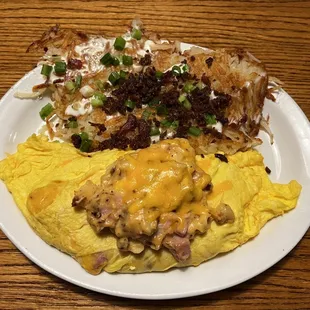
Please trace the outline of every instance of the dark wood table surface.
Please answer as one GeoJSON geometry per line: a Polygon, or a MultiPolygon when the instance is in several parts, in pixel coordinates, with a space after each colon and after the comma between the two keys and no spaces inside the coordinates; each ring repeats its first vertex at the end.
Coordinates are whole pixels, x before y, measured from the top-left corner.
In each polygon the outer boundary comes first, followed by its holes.
{"type": "MultiPolygon", "coordinates": [[[[310,118],[310,1],[267,0],[249,1],[174,1],[170,0],[156,1],[65,1],[47,0],[43,1],[31,0],[24,1],[0,0],[0,98],[17,81],[36,64],[39,55],[25,54],[27,46],[34,40],[39,38],[42,32],[52,25],[59,23],[62,27],[82,30],[88,33],[99,33],[111,36],[123,33],[128,23],[137,15],[142,19],[147,28],[159,33],[165,38],[174,39],[212,48],[229,47],[239,47],[246,48],[265,63],[270,74],[275,76],[285,83],[285,89],[301,107],[306,115],[310,118]]],[[[0,309],[162,309],[181,309],[185,308],[200,309],[310,309],[310,232],[308,232],[294,250],[272,268],[244,283],[220,292],[180,300],[164,301],[144,301],[124,299],[92,292],[61,280],[38,267],[17,250],[0,230],[0,309]]]]}

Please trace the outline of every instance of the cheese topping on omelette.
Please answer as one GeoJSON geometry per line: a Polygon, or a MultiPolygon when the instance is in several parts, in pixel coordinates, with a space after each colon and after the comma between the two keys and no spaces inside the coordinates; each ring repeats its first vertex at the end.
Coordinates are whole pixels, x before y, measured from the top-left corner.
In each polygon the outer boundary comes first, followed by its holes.
{"type": "MultiPolygon", "coordinates": [[[[72,206],[72,201],[78,191],[90,182],[97,191],[105,180],[104,174],[111,173],[112,167],[119,168],[118,164],[129,159],[149,158],[150,162],[145,161],[138,169],[150,169],[153,151],[142,150],[146,153],[111,150],[87,155],[81,154],[78,150],[66,143],[48,142],[47,138],[33,135],[24,143],[19,145],[17,153],[10,155],[0,162],[0,178],[4,181],[20,209],[35,232],[49,244],[72,256],[90,273],[97,274],[104,270],[108,272],[137,273],[155,271],[163,271],[173,267],[196,266],[220,253],[231,251],[256,236],[267,221],[295,207],[302,187],[294,180],[285,185],[272,183],[266,174],[262,155],[253,149],[227,156],[228,162],[221,161],[213,155],[197,156],[181,165],[184,175],[180,178],[193,182],[194,178],[186,174],[193,169],[200,172],[202,183],[197,187],[201,189],[211,181],[212,185],[206,192],[201,191],[206,200],[203,204],[205,212],[209,217],[206,233],[197,234],[191,239],[190,246],[191,254],[186,260],[177,260],[173,252],[167,247],[143,247],[141,252],[141,240],[131,239],[131,250],[124,255],[119,246],[119,238],[111,231],[105,229],[99,234],[89,222],[87,211],[72,206]],[[230,220],[224,221],[219,216],[226,206],[230,207],[230,220]]],[[[132,201],[129,207],[130,215],[141,209],[135,204],[134,197],[128,194],[133,187],[134,182],[141,182],[152,190],[149,183],[134,174],[134,171],[129,169],[131,176],[127,183],[121,179],[117,182],[111,182],[112,187],[123,193],[123,197],[132,201]]],[[[165,179],[162,185],[166,187],[166,195],[158,189],[158,201],[163,200],[163,207],[169,199],[169,182],[165,179]]],[[[168,140],[164,144],[183,149],[186,155],[186,140],[168,140]]],[[[176,157],[175,163],[168,163],[168,171],[175,171],[175,179],[182,174],[176,157]]],[[[181,186],[174,183],[170,193],[174,196],[181,194],[178,190],[174,191],[173,186],[181,186]]],[[[159,150],[155,161],[162,156],[169,156],[169,152],[165,154],[159,150]]],[[[197,199],[193,183],[190,192],[197,199]]],[[[174,156],[183,156],[178,151],[174,156]]],[[[175,212],[168,208],[168,212],[175,212]]]]}
{"type": "MultiPolygon", "coordinates": [[[[196,165],[195,152],[186,139],[176,139],[161,142],[143,150],[125,155],[108,168],[106,173],[101,179],[100,185],[96,186],[93,182],[89,181],[76,192],[72,203],[74,207],[86,209],[90,225],[99,233],[106,228],[110,229],[118,238],[118,248],[122,251],[129,251],[135,253],[144,251],[144,246],[149,246],[153,249],[158,250],[162,247],[168,248],[178,261],[184,261],[188,259],[191,253],[190,246],[190,241],[198,233],[206,233],[211,220],[207,205],[207,195],[211,187],[211,177],[196,165]],[[139,251],[136,243],[133,247],[131,240],[139,241],[139,251]]],[[[221,208],[221,216],[230,219],[225,214],[229,213],[230,217],[235,217],[229,206],[225,205],[221,208]]]]}

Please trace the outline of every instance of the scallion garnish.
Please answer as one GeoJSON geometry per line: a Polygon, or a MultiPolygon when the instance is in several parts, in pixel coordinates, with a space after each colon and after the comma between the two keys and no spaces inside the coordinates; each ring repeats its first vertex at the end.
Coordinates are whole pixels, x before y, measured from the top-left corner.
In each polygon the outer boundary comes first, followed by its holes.
{"type": "Polygon", "coordinates": [[[155,74],[156,78],[161,79],[163,76],[163,72],[159,71],[155,71],[157,72],[155,74]]]}
{"type": "Polygon", "coordinates": [[[119,77],[125,79],[127,76],[128,72],[124,71],[125,70],[120,70],[119,75],[121,76],[119,77]]]}
{"type": "Polygon", "coordinates": [[[81,143],[80,148],[79,146],[80,151],[84,152],[88,152],[91,146],[92,142],[89,138],[88,134],[85,132],[81,132],[79,135],[81,139],[81,143]]]}
{"type": "Polygon", "coordinates": [[[187,99],[185,99],[182,103],[185,109],[186,108],[188,110],[192,109],[191,108],[191,104],[189,100],[187,99]]]}
{"type": "Polygon", "coordinates": [[[55,73],[58,75],[64,75],[66,72],[66,63],[62,61],[60,62],[56,62],[54,68],[55,73]]]}
{"type": "Polygon", "coordinates": [[[88,134],[86,132],[82,132],[79,134],[82,140],[85,140],[89,138],[88,134]]]}
{"type": "Polygon", "coordinates": [[[156,108],[157,115],[162,116],[163,116],[167,115],[168,111],[166,106],[165,105],[161,105],[156,108]]]}
{"type": "Polygon", "coordinates": [[[201,129],[200,129],[197,127],[190,127],[188,131],[189,134],[195,136],[199,136],[201,133],[201,129]]]}
{"type": "Polygon", "coordinates": [[[133,38],[137,40],[140,40],[142,36],[142,33],[139,29],[135,28],[134,28],[131,35],[132,37],[133,38]]]}
{"type": "Polygon", "coordinates": [[[99,98],[101,101],[106,102],[107,99],[105,95],[104,94],[99,92],[95,92],[94,95],[94,97],[99,98]]]}
{"type": "Polygon", "coordinates": [[[100,60],[101,64],[105,65],[106,66],[112,65],[115,58],[109,53],[106,53],[100,60]]]}
{"type": "Polygon", "coordinates": [[[177,129],[179,125],[179,121],[177,120],[173,121],[171,124],[171,128],[176,129],[177,129]]]}
{"type": "Polygon", "coordinates": [[[156,106],[160,103],[160,99],[157,97],[155,97],[152,99],[151,100],[148,104],[150,107],[156,106]]]}
{"type": "Polygon", "coordinates": [[[161,134],[160,133],[160,131],[158,127],[154,126],[152,126],[150,130],[150,136],[153,136],[161,134]]]}
{"type": "Polygon", "coordinates": [[[76,120],[71,120],[67,123],[67,127],[70,128],[77,128],[78,126],[78,124],[76,120]]]}
{"type": "Polygon", "coordinates": [[[118,66],[120,64],[120,60],[118,58],[114,57],[113,62],[112,61],[113,66],[118,66]]]}
{"type": "Polygon", "coordinates": [[[75,90],[75,83],[72,81],[70,80],[68,81],[64,84],[66,89],[71,92],[71,91],[75,90]]]}
{"type": "Polygon", "coordinates": [[[128,99],[128,100],[125,101],[125,106],[131,110],[133,110],[135,107],[136,103],[128,99]]]}
{"type": "Polygon", "coordinates": [[[169,121],[165,119],[161,121],[161,125],[165,127],[170,127],[172,123],[172,122],[169,121]]]}
{"type": "Polygon", "coordinates": [[[96,97],[92,98],[90,102],[91,104],[94,108],[100,107],[104,106],[103,105],[102,99],[101,101],[99,98],[94,98],[96,97]]]}
{"type": "Polygon", "coordinates": [[[206,114],[204,117],[207,125],[212,125],[216,124],[217,120],[216,121],[216,116],[212,114],[206,114]]]}
{"type": "Polygon", "coordinates": [[[96,79],[95,84],[99,90],[104,90],[105,89],[104,84],[101,80],[97,80],[96,79]]]}
{"type": "Polygon", "coordinates": [[[173,75],[177,76],[181,75],[181,68],[178,66],[173,66],[171,70],[173,75]]]}
{"type": "Polygon", "coordinates": [[[53,68],[51,68],[53,67],[46,64],[43,64],[41,71],[41,74],[48,77],[51,73],[53,68]]]}
{"type": "Polygon", "coordinates": [[[152,112],[149,110],[144,110],[142,114],[142,118],[146,120],[149,119],[150,115],[151,117],[152,112]]]}
{"type": "Polygon", "coordinates": [[[186,64],[185,63],[182,67],[183,74],[184,73],[189,71],[189,66],[186,64]]]}
{"type": "Polygon", "coordinates": [[[93,95],[93,97],[90,102],[92,106],[96,108],[97,107],[102,107],[106,101],[107,99],[105,95],[101,93],[97,92],[93,95]]]}
{"type": "Polygon", "coordinates": [[[202,89],[206,86],[205,85],[202,81],[199,81],[196,86],[201,90],[202,89]]]}
{"type": "Polygon", "coordinates": [[[82,75],[80,74],[78,74],[75,79],[75,86],[76,88],[80,88],[82,83],[82,75]]]}
{"type": "Polygon", "coordinates": [[[109,81],[113,86],[117,84],[120,78],[120,74],[117,72],[113,72],[109,75],[108,79],[109,81]]]}
{"type": "Polygon", "coordinates": [[[126,44],[126,40],[122,37],[117,37],[115,40],[114,44],[114,48],[119,51],[122,51],[124,48],[126,44]]]}
{"type": "Polygon", "coordinates": [[[52,113],[54,109],[51,103],[46,104],[42,109],[41,109],[39,113],[42,120],[45,120],[47,116],[48,116],[52,113]]]}
{"type": "Polygon", "coordinates": [[[84,139],[83,141],[83,138],[81,143],[80,150],[80,151],[84,152],[88,152],[89,151],[92,144],[92,141],[88,139],[84,139]]]}
{"type": "Polygon", "coordinates": [[[196,88],[192,83],[188,81],[189,82],[186,82],[183,88],[183,89],[186,93],[190,93],[191,92],[196,88]]]}
{"type": "Polygon", "coordinates": [[[181,94],[178,99],[179,103],[182,103],[187,99],[185,94],[181,94]]]}
{"type": "Polygon", "coordinates": [[[127,55],[123,55],[122,57],[122,61],[123,65],[129,66],[133,64],[133,59],[132,57],[127,55]]]}

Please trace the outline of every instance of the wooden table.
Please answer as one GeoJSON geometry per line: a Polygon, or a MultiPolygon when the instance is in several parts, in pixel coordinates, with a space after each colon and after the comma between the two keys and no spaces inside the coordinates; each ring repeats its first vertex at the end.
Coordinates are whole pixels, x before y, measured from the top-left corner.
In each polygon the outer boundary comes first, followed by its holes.
{"type": "MultiPolygon", "coordinates": [[[[101,33],[111,36],[122,33],[132,18],[140,16],[147,27],[169,38],[213,48],[236,46],[246,48],[265,63],[271,75],[276,76],[285,83],[285,88],[310,118],[310,1],[267,0],[253,1],[173,1],[169,0],[151,1],[46,1],[31,0],[23,1],[1,0],[0,5],[0,97],[37,62],[39,55],[25,54],[26,47],[50,26],[59,23],[64,27],[78,29],[90,33],[101,33]]],[[[310,235],[309,231],[295,249],[285,258],[264,273],[240,285],[217,293],[181,300],[152,302],[124,299],[104,295],[86,290],[65,282],[49,274],[24,257],[0,230],[0,309],[168,309],[179,309],[187,307],[194,309],[300,309],[310,309],[310,235]]]]}

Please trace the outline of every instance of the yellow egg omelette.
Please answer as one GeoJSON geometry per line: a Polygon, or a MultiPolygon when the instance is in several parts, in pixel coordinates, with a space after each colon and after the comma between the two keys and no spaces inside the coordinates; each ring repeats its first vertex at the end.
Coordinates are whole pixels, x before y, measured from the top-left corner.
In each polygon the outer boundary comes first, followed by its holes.
{"type": "MultiPolygon", "coordinates": [[[[220,253],[229,252],[256,236],[267,221],[292,209],[296,206],[301,189],[299,183],[293,180],[288,184],[276,184],[271,182],[265,170],[262,155],[255,150],[240,152],[227,157],[227,163],[212,155],[194,156],[195,165],[212,181],[212,188],[206,195],[206,203],[210,212],[220,204],[228,205],[233,212],[234,220],[223,223],[211,221],[206,232],[194,236],[190,242],[191,254],[187,260],[177,260],[173,254],[165,248],[155,249],[146,246],[139,254],[120,251],[117,238],[113,232],[106,229],[99,233],[90,225],[86,211],[82,208],[74,208],[72,202],[78,190],[90,181],[93,186],[99,185],[103,176],[114,162],[135,154],[130,160],[137,159],[140,151],[130,152],[111,150],[90,154],[83,154],[67,143],[49,142],[46,137],[33,135],[24,143],[18,145],[18,151],[0,162],[0,177],[5,183],[19,208],[32,228],[45,242],[70,255],[89,273],[98,274],[103,271],[111,273],[136,273],[164,271],[174,267],[196,266],[220,253]]],[[[187,152],[190,146],[185,139],[177,142],[164,142],[172,145],[176,143],[187,152]]],[[[159,204],[165,202],[166,191],[160,192],[158,186],[156,193],[159,204]]],[[[143,150],[143,159],[150,165],[152,154],[148,149],[143,150]]],[[[169,190],[168,178],[161,183],[169,190]]],[[[175,182],[174,177],[180,177],[177,173],[171,175],[171,182],[175,182]]],[[[131,187],[122,180],[126,187],[131,187]]],[[[173,167],[180,167],[175,163],[173,167]]]]}

